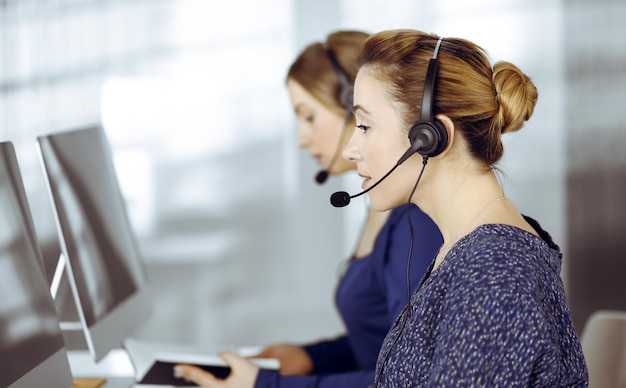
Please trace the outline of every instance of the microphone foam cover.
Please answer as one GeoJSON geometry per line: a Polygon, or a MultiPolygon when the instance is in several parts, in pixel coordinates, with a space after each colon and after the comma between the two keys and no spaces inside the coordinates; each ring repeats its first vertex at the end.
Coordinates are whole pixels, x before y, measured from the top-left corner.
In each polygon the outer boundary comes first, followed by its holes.
{"type": "Polygon", "coordinates": [[[350,202],[351,199],[349,194],[348,193],[344,191],[339,191],[341,192],[336,192],[331,195],[330,200],[331,204],[335,207],[342,207],[347,206],[350,202]]]}
{"type": "Polygon", "coordinates": [[[327,170],[322,170],[318,172],[315,177],[315,181],[319,184],[323,184],[327,180],[328,176],[329,175],[327,170]]]}

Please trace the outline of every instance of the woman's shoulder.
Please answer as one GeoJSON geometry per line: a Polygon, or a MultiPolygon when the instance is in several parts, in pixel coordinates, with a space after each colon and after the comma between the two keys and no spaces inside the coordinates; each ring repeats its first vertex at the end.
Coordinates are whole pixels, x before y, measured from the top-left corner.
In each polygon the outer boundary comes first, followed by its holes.
{"type": "Polygon", "coordinates": [[[558,247],[551,239],[547,233],[541,229],[538,232],[539,236],[516,226],[505,224],[483,224],[478,227],[459,241],[463,241],[465,246],[472,247],[478,251],[492,251],[496,252],[503,251],[509,254],[523,253],[525,254],[530,250],[550,250],[558,253],[558,247]]]}
{"type": "Polygon", "coordinates": [[[431,218],[422,210],[416,205],[412,203],[408,204],[404,204],[390,210],[390,214],[387,223],[394,227],[408,227],[409,219],[416,227],[421,228],[427,227],[439,233],[437,226],[431,218]]]}
{"type": "Polygon", "coordinates": [[[492,276],[508,276],[511,272],[532,274],[540,270],[548,270],[558,273],[560,271],[561,253],[541,238],[532,233],[514,226],[502,224],[486,224],[480,226],[459,241],[454,248],[453,258],[457,265],[463,267],[467,270],[482,272],[493,272],[492,276]]]}

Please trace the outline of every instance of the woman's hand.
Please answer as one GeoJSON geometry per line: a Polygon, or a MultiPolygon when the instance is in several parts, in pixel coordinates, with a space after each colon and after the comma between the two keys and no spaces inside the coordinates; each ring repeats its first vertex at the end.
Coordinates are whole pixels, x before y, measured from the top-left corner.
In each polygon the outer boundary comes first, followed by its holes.
{"type": "Polygon", "coordinates": [[[253,388],[260,368],[248,360],[232,352],[224,352],[219,355],[231,367],[231,372],[226,379],[219,379],[215,377],[210,373],[200,368],[194,366],[179,364],[174,367],[174,376],[178,378],[183,378],[187,381],[192,382],[203,388],[253,388]]]}
{"type": "Polygon", "coordinates": [[[280,360],[280,374],[285,375],[306,375],[312,373],[313,369],[313,362],[306,351],[301,347],[291,344],[284,343],[286,344],[280,344],[268,346],[258,354],[253,356],[256,358],[272,358],[280,360]]]}

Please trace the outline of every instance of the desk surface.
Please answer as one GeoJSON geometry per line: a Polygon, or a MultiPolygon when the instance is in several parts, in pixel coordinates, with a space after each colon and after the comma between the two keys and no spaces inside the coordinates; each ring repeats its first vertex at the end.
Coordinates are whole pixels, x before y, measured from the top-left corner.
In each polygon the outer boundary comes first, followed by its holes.
{"type": "MultiPolygon", "coordinates": [[[[126,377],[103,377],[105,380],[105,384],[98,387],[99,388],[135,388],[133,387],[140,388],[144,388],[149,387],[144,385],[138,385],[134,384],[134,379],[126,377]]],[[[92,388],[97,386],[77,384],[76,380],[72,388],[92,388]]],[[[80,377],[77,378],[80,379],[80,377]]]]}
{"type": "MultiPolygon", "coordinates": [[[[103,378],[107,379],[106,384],[100,388],[167,388],[172,386],[136,384],[134,382],[134,368],[126,350],[120,348],[110,351],[103,359],[96,363],[87,350],[69,350],[68,355],[69,361],[73,376],[76,378],[103,378]]],[[[260,351],[261,347],[257,346],[249,346],[245,347],[237,347],[236,351],[243,356],[255,355],[260,351]]],[[[168,346],[180,346],[180,349],[190,350],[189,345],[180,344],[176,345],[171,344],[168,346]]],[[[206,348],[199,347],[192,348],[204,352],[213,353],[206,348]]],[[[232,346],[222,346],[215,349],[232,349],[232,346]]]]}
{"type": "Polygon", "coordinates": [[[106,378],[106,383],[101,388],[167,388],[167,386],[159,385],[143,385],[134,383],[134,370],[131,362],[126,352],[122,349],[115,349],[110,352],[99,362],[95,363],[88,351],[78,351],[72,350],[68,351],[68,356],[72,373],[75,378],[106,378]]]}

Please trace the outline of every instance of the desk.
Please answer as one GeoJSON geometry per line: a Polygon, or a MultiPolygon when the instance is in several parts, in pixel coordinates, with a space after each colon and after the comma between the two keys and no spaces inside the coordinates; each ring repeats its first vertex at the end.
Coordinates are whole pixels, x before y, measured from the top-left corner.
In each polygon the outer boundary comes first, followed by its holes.
{"type": "Polygon", "coordinates": [[[124,349],[115,349],[110,352],[101,360],[97,363],[94,362],[88,351],[76,350],[72,350],[68,351],[68,357],[73,376],[76,378],[87,377],[98,377],[105,378],[108,382],[101,388],[167,388],[167,386],[159,385],[143,385],[134,383],[134,369],[130,360],[124,349]]]}

